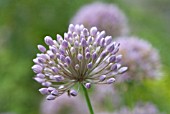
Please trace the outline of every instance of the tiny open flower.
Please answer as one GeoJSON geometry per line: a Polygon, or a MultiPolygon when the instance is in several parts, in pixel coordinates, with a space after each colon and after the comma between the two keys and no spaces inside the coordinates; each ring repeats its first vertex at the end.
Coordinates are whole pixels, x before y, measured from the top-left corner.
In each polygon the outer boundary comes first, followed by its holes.
{"type": "Polygon", "coordinates": [[[106,36],[104,31],[98,31],[96,27],[92,27],[90,30],[86,29],[83,25],[75,25],[75,26],[71,24],[68,29],[68,32],[64,34],[64,39],[61,35],[57,35],[57,40],[53,40],[50,36],[45,37],[45,42],[49,47],[49,49],[45,49],[44,46],[38,46],[38,49],[43,53],[37,54],[37,58],[33,60],[35,64],[32,68],[36,75],[35,80],[45,86],[45,88],[38,89],[41,93],[47,95],[47,100],[53,100],[57,97],[67,92],[72,96],[77,96],[78,91],[72,89],[77,83],[81,83],[88,89],[94,84],[112,84],[115,80],[115,75],[124,73],[127,69],[127,67],[122,67],[119,63],[122,57],[120,55],[116,55],[117,51],[120,45],[112,41],[112,36],[106,36]]]}

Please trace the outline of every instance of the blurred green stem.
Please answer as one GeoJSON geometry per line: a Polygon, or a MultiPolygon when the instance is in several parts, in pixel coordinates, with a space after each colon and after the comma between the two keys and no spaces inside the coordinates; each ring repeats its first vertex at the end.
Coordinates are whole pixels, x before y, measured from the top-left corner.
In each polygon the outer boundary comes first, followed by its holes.
{"type": "Polygon", "coordinates": [[[90,114],[94,114],[94,112],[89,98],[87,90],[84,86],[85,85],[81,84],[83,89],[86,101],[86,103],[87,103],[90,114]]]}

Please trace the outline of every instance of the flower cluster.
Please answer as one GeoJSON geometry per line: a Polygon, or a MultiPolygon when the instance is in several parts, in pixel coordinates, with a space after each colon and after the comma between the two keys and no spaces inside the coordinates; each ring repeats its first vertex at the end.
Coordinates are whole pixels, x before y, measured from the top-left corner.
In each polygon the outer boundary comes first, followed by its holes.
{"type": "Polygon", "coordinates": [[[123,54],[121,55],[126,55],[126,58],[122,58],[125,60],[120,63],[123,65],[129,66],[128,67],[129,69],[130,70],[119,77],[118,76],[118,81],[122,82],[126,80],[134,80],[139,81],[145,79],[154,79],[158,77],[160,77],[161,73],[161,65],[159,55],[156,49],[152,47],[152,45],[146,41],[143,40],[136,37],[121,37],[115,40],[121,44],[121,47],[119,53],[123,54]]]}
{"type": "Polygon", "coordinates": [[[69,97],[65,94],[61,96],[55,100],[51,101],[49,101],[45,99],[44,98],[41,104],[41,107],[40,108],[41,114],[88,114],[88,110],[86,106],[85,102],[83,102],[83,98],[80,96],[75,97],[77,98],[73,97],[71,98],[69,97]],[[78,107],[80,108],[77,108],[78,107]]]}
{"type": "Polygon", "coordinates": [[[71,23],[76,24],[84,24],[85,27],[90,28],[94,26],[95,26],[100,30],[105,30],[107,34],[112,36],[113,37],[122,36],[127,35],[129,30],[128,27],[127,20],[125,15],[116,5],[103,3],[97,2],[87,5],[81,8],[73,18],[71,21],[71,23]]]}
{"type": "Polygon", "coordinates": [[[43,88],[39,89],[40,93],[47,95],[47,100],[52,100],[66,92],[68,92],[68,95],[75,96],[77,95],[77,91],[71,88],[76,84],[83,84],[86,88],[90,88],[92,84],[112,84],[115,80],[114,76],[118,74],[124,73],[127,69],[127,67],[121,67],[120,63],[122,56],[120,55],[116,55],[119,49],[119,43],[113,42],[111,36],[106,36],[105,31],[98,31],[96,27],[93,27],[89,30],[82,25],[76,25],[70,24],[67,33],[64,33],[64,38],[57,34],[57,39],[53,40],[50,36],[46,36],[44,40],[49,47],[47,50],[43,45],[38,45],[38,49],[42,52],[36,55],[38,56],[33,60],[35,64],[32,68],[36,75],[34,79],[38,82],[42,84],[43,88]]]}
{"type": "Polygon", "coordinates": [[[145,104],[138,104],[132,109],[134,110],[131,110],[127,108],[126,107],[121,109],[121,110],[114,113],[112,114],[163,114],[161,113],[160,113],[158,109],[152,104],[151,103],[147,103],[145,104]]]}

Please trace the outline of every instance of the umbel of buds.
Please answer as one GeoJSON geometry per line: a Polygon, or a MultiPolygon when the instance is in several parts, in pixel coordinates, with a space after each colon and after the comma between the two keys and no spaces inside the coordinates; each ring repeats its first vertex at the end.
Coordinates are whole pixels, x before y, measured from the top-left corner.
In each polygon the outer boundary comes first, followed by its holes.
{"type": "Polygon", "coordinates": [[[38,45],[38,49],[39,49],[41,53],[36,55],[38,56],[33,60],[35,64],[32,68],[36,75],[34,79],[38,82],[42,84],[43,88],[39,89],[40,93],[47,95],[47,100],[52,100],[66,92],[72,96],[77,96],[77,91],[71,88],[78,83],[82,84],[88,89],[94,84],[112,84],[115,80],[114,76],[118,74],[124,73],[127,69],[127,67],[122,67],[119,63],[121,59],[121,55],[116,55],[119,49],[119,43],[113,42],[111,36],[106,36],[104,31],[98,31],[96,27],[92,27],[90,30],[86,29],[83,25],[76,25],[70,24],[67,33],[64,33],[64,38],[57,34],[56,39],[57,40],[53,40],[50,36],[46,36],[44,40],[49,47],[47,50],[43,45],[38,45]]]}

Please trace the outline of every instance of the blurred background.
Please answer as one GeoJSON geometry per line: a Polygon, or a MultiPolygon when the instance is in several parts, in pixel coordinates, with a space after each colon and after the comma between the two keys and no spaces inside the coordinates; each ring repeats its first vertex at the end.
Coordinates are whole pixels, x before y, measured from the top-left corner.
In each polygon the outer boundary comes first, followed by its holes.
{"type": "MultiPolygon", "coordinates": [[[[41,85],[33,80],[34,72],[30,69],[33,64],[32,60],[38,52],[37,47],[38,44],[45,44],[43,39],[47,34],[55,38],[57,33],[62,35],[67,30],[70,20],[83,5],[88,4],[94,2],[93,0],[51,0],[47,1],[37,0],[0,0],[0,114],[40,114],[40,103],[43,97],[38,91],[41,85]]],[[[170,89],[169,91],[170,83],[170,35],[170,1],[168,0],[100,0],[101,2],[112,3],[117,5],[124,12],[128,19],[128,23],[130,30],[130,34],[143,38],[152,44],[159,52],[162,64],[163,75],[160,80],[152,81],[153,80],[144,82],[143,86],[138,88],[134,85],[133,89],[129,89],[130,93],[123,94],[123,98],[125,99],[124,105],[129,106],[133,106],[138,100],[143,101],[147,101],[151,102],[162,112],[166,114],[170,114],[170,89]]]]}

